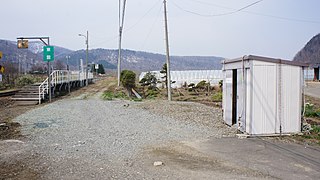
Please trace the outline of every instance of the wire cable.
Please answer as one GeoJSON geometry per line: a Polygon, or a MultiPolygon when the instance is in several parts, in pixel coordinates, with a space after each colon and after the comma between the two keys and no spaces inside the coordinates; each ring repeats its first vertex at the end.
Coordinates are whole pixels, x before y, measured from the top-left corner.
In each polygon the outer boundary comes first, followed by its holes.
{"type": "MultiPolygon", "coordinates": [[[[157,1],[142,17],[131,26],[129,28],[123,29],[123,33],[129,32],[131,30],[141,22],[161,1],[157,1]]],[[[117,40],[118,36],[119,35],[114,35],[116,36],[113,36],[105,40],[101,41],[100,42],[93,45],[90,46],[92,47],[97,47],[95,46],[103,44],[117,40]]],[[[119,25],[121,25],[121,16],[119,16],[119,25]]]]}
{"type": "Polygon", "coordinates": [[[316,24],[320,24],[320,21],[307,20],[301,19],[292,18],[277,16],[266,14],[254,12],[248,11],[242,11],[249,14],[251,14],[261,16],[272,18],[284,20],[298,22],[309,23],[316,24]]]}
{"type": "Polygon", "coordinates": [[[237,10],[234,8],[232,8],[220,5],[216,4],[209,2],[211,3],[197,0],[188,0],[194,2],[201,4],[212,6],[221,8],[226,9],[233,10],[237,10]]]}
{"type": "Polygon", "coordinates": [[[159,19],[162,8],[162,6],[161,6],[158,12],[154,22],[153,23],[148,33],[147,34],[147,35],[142,44],[140,48],[140,49],[144,48],[145,45],[147,40],[148,40],[156,24],[157,21],[158,23],[158,19],[159,19]]]}
{"type": "MultiPolygon", "coordinates": [[[[262,16],[271,18],[283,20],[295,22],[308,23],[316,24],[320,24],[320,21],[309,20],[303,19],[293,18],[278,16],[267,14],[255,12],[249,11],[241,11],[241,12],[258,16],[262,16]]],[[[217,7],[230,10],[237,10],[234,8],[228,7],[212,3],[202,1],[198,0],[188,0],[190,1],[205,5],[214,6],[212,7],[217,7]]],[[[224,15],[228,15],[227,13],[224,15]]]]}
{"type": "Polygon", "coordinates": [[[161,1],[161,0],[157,1],[143,16],[134,24],[128,28],[123,31],[126,32],[127,32],[131,30],[136,26],[150,13],[161,1]]]}
{"type": "Polygon", "coordinates": [[[179,9],[188,13],[204,17],[209,17],[224,16],[229,15],[240,12],[240,11],[244,11],[243,10],[255,5],[263,1],[264,0],[258,0],[260,1],[256,1],[241,8],[234,11],[229,12],[225,13],[217,14],[201,14],[193,11],[187,10],[183,8],[177,4],[173,1],[170,2],[174,4],[173,5],[179,9]]]}

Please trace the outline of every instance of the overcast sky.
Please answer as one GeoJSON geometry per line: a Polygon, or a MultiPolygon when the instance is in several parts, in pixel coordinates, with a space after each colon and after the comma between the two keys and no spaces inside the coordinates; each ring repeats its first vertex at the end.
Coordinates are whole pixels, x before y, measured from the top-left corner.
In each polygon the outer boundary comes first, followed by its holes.
{"type": "MultiPolygon", "coordinates": [[[[220,56],[228,58],[234,58],[249,54],[260,55],[285,59],[291,59],[312,37],[320,32],[320,0],[265,0],[239,12],[227,15],[206,17],[209,15],[218,15],[233,12],[258,0],[168,0],[169,39],[171,55],[181,55],[220,56]]],[[[118,49],[118,0],[2,0],[0,14],[1,19],[0,32],[0,39],[16,40],[19,36],[50,36],[51,44],[74,50],[85,49],[84,37],[78,37],[79,33],[85,33],[89,29],[89,48],[103,48],[118,49]]],[[[160,53],[165,54],[163,6],[162,0],[127,0],[123,40],[123,48],[128,49],[160,53]]]]}

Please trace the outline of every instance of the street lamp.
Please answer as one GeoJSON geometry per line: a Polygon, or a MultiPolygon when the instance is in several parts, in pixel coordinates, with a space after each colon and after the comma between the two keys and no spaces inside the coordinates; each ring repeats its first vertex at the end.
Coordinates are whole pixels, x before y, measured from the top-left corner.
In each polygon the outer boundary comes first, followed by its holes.
{"type": "Polygon", "coordinates": [[[88,86],[88,52],[89,46],[88,41],[88,37],[89,35],[87,30],[87,35],[79,34],[79,36],[81,36],[85,37],[86,51],[86,86],[88,86]]]}

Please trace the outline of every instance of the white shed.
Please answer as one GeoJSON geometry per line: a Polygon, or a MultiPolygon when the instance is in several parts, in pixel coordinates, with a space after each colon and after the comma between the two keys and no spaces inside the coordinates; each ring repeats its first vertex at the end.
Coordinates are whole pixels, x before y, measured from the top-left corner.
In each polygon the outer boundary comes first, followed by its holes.
{"type": "Polygon", "coordinates": [[[231,126],[235,125],[243,132],[252,135],[265,135],[284,134],[297,133],[301,131],[301,119],[303,92],[304,81],[303,70],[307,65],[303,63],[264,57],[249,55],[241,58],[223,61],[223,114],[225,123],[231,126]]]}

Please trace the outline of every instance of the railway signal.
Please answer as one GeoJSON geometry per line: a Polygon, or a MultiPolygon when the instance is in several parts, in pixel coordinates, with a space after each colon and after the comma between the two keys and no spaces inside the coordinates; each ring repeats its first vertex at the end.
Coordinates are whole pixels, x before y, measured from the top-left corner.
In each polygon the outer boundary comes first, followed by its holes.
{"type": "Polygon", "coordinates": [[[28,40],[20,39],[19,39],[17,43],[18,49],[27,49],[28,47],[28,40]]]}

